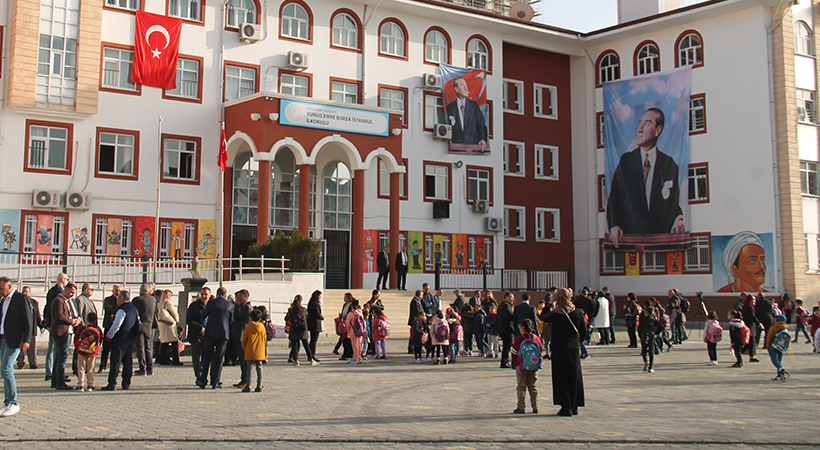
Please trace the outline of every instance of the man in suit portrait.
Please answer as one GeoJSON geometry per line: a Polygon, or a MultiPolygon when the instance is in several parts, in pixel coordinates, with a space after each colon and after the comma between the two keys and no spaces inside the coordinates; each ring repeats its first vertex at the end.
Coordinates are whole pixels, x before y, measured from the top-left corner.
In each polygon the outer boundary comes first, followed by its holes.
{"type": "Polygon", "coordinates": [[[28,350],[32,334],[32,324],[33,320],[30,301],[26,295],[16,291],[8,277],[0,277],[0,360],[2,364],[0,371],[2,375],[4,388],[4,404],[0,411],[0,417],[12,416],[20,411],[18,403],[16,382],[13,365],[21,351],[24,352],[28,350]]]}
{"type": "Polygon", "coordinates": [[[665,118],[661,110],[653,107],[646,110],[639,122],[635,143],[637,147],[623,154],[612,178],[612,183],[607,206],[607,219],[610,243],[617,248],[623,235],[639,235],[676,233],[685,233],[684,217],[679,204],[680,191],[678,166],[672,158],[657,148],[657,141],[664,128],[665,118]]]}
{"type": "Polygon", "coordinates": [[[390,261],[389,252],[389,247],[385,246],[382,252],[379,253],[376,260],[377,264],[378,272],[378,276],[376,285],[376,289],[379,289],[379,285],[382,284],[382,290],[387,290],[387,282],[389,274],[389,265],[390,261]]]}
{"type": "Polygon", "coordinates": [[[456,96],[456,100],[449,103],[446,108],[447,117],[452,128],[452,135],[451,142],[455,144],[462,144],[477,145],[484,151],[488,146],[487,141],[488,131],[485,122],[485,118],[477,102],[474,101],[469,98],[469,88],[466,81],[461,76],[454,79],[453,85],[456,96]]]}
{"type": "Polygon", "coordinates": [[[230,335],[230,326],[234,318],[234,304],[226,299],[227,289],[221,286],[216,292],[217,296],[208,302],[203,313],[203,320],[207,319],[204,330],[204,340],[202,359],[202,367],[200,377],[197,381],[197,385],[203,390],[207,384],[210,367],[211,389],[221,388],[221,374],[223,366],[225,352],[230,335]]]}
{"type": "Polygon", "coordinates": [[[406,281],[408,270],[409,261],[408,256],[408,250],[405,245],[397,256],[395,262],[397,278],[397,289],[402,290],[406,290],[406,281]]]}

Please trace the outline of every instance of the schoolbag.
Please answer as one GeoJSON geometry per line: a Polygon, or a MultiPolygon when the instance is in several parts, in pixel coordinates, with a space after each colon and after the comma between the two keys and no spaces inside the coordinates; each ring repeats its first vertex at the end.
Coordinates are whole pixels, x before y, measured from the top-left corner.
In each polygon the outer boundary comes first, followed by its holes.
{"type": "Polygon", "coordinates": [[[521,359],[521,369],[524,371],[535,372],[541,368],[542,360],[542,352],[540,346],[532,339],[525,339],[521,344],[519,348],[518,354],[521,359]]]}
{"type": "Polygon", "coordinates": [[[368,336],[367,325],[366,321],[362,315],[356,315],[355,321],[353,323],[353,331],[355,336],[359,337],[363,337],[368,336]]]}
{"type": "Polygon", "coordinates": [[[708,338],[709,342],[716,343],[720,342],[722,339],[723,329],[717,321],[710,329],[708,338]]]}
{"type": "Polygon", "coordinates": [[[449,339],[449,327],[445,322],[440,322],[437,326],[435,333],[436,339],[437,341],[442,342],[449,339]]]}
{"type": "Polygon", "coordinates": [[[276,336],[276,328],[274,324],[269,320],[264,321],[265,332],[266,330],[267,341],[269,341],[273,340],[276,336]]]}
{"type": "Polygon", "coordinates": [[[662,319],[663,326],[665,330],[670,330],[671,328],[671,322],[670,318],[668,314],[663,314],[662,319]]]}
{"type": "Polygon", "coordinates": [[[83,326],[75,338],[75,348],[78,354],[82,356],[89,357],[97,356],[102,338],[100,332],[95,328],[88,326],[83,326]]]}
{"type": "Polygon", "coordinates": [[[386,337],[390,335],[390,330],[391,326],[389,322],[386,321],[388,320],[382,319],[379,323],[379,328],[382,335],[386,337]]]}
{"type": "Polygon", "coordinates": [[[786,352],[789,348],[792,337],[787,330],[781,330],[780,332],[776,333],[774,337],[772,338],[770,346],[774,349],[781,352],[786,352]]]}
{"type": "Polygon", "coordinates": [[[690,308],[690,304],[689,302],[686,298],[680,297],[680,307],[681,311],[685,314],[689,312],[690,308]]]}
{"type": "Polygon", "coordinates": [[[462,325],[458,324],[450,324],[450,330],[449,337],[451,341],[462,342],[463,340],[463,334],[464,334],[462,325]]]}

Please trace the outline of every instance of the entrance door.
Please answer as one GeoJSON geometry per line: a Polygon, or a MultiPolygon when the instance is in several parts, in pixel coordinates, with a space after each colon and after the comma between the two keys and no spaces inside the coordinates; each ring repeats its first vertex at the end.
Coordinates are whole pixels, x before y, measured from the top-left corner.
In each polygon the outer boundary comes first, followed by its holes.
{"type": "Polygon", "coordinates": [[[349,242],[350,236],[348,231],[325,230],[323,235],[326,242],[325,253],[325,267],[326,289],[349,289],[349,242]]]}

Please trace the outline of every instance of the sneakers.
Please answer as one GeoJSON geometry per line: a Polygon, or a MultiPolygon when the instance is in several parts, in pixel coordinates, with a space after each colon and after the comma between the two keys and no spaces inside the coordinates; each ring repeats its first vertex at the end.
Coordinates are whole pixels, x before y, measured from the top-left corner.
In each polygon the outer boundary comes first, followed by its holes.
{"type": "Polygon", "coordinates": [[[759,362],[759,359],[752,357],[749,360],[749,362],[759,362]]]}
{"type": "Polygon", "coordinates": [[[520,408],[518,408],[513,411],[514,414],[525,414],[525,410],[520,408]]]}
{"type": "Polygon", "coordinates": [[[13,404],[9,404],[4,407],[0,413],[0,417],[8,417],[16,414],[20,412],[20,408],[19,405],[13,404]]]}
{"type": "Polygon", "coordinates": [[[249,386],[245,386],[242,390],[241,392],[247,393],[251,392],[251,390],[249,386]]]}
{"type": "Polygon", "coordinates": [[[646,371],[649,373],[653,373],[655,372],[654,369],[650,368],[646,371]]]}
{"type": "Polygon", "coordinates": [[[313,360],[311,360],[310,365],[313,366],[317,366],[320,364],[317,361],[313,360]]]}
{"type": "Polygon", "coordinates": [[[714,365],[718,365],[718,361],[712,360],[714,361],[710,361],[709,365],[708,363],[707,365],[714,366],[714,365]]]}
{"type": "Polygon", "coordinates": [[[258,392],[257,393],[262,391],[262,386],[257,386],[254,391],[254,392],[258,392]]]}
{"type": "Polygon", "coordinates": [[[730,367],[737,368],[743,367],[742,363],[735,362],[737,363],[735,363],[730,367]]]}
{"type": "Polygon", "coordinates": [[[422,363],[424,362],[423,359],[419,358],[416,358],[415,361],[418,365],[418,363],[422,363]]]}
{"type": "Polygon", "coordinates": [[[89,393],[90,393],[94,391],[94,387],[93,386],[89,386],[84,390],[89,393]]]}

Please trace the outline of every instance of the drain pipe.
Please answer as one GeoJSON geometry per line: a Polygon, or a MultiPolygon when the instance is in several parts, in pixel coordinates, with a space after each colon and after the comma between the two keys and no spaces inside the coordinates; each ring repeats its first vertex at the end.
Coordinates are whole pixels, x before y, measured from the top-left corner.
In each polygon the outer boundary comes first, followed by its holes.
{"type": "MultiPolygon", "coordinates": [[[[596,143],[597,141],[597,118],[597,100],[596,89],[594,86],[592,91],[593,129],[596,130],[596,143]]],[[[590,240],[590,244],[599,242],[598,241],[600,233],[599,214],[600,214],[595,207],[595,234],[590,240]]],[[[596,70],[595,63],[589,52],[581,35],[577,34],[577,38],[583,49],[594,71],[596,70]]],[[[595,192],[597,193],[598,189],[597,183],[598,167],[598,151],[597,146],[595,146],[594,165],[595,192]]],[[[596,274],[597,285],[601,286],[600,275],[600,264],[596,264],[594,270],[596,274]]],[[[600,255],[598,250],[597,254],[600,255]]]]}

